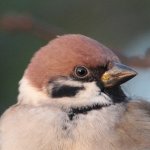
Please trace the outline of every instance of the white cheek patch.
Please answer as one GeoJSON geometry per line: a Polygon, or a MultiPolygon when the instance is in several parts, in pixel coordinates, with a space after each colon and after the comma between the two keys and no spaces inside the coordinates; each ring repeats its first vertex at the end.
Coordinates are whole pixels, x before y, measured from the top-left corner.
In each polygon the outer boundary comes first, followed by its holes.
{"type": "Polygon", "coordinates": [[[74,87],[76,87],[78,84],[79,89],[80,87],[84,87],[83,89],[79,90],[77,94],[75,96],[71,97],[51,98],[55,103],[56,104],[61,106],[65,108],[76,107],[80,107],[96,105],[105,106],[109,105],[113,103],[110,97],[108,97],[105,93],[101,92],[100,88],[97,86],[96,82],[88,82],[88,83],[76,81],[70,81],[66,80],[65,82],[61,82],[62,85],[68,85],[74,87]]]}
{"type": "Polygon", "coordinates": [[[83,84],[81,82],[72,80],[71,78],[66,78],[68,79],[64,78],[61,78],[53,82],[61,85],[63,85],[75,87],[82,87],[83,84]]]}
{"type": "Polygon", "coordinates": [[[84,103],[86,100],[87,105],[98,104],[103,105],[101,106],[105,105],[109,105],[112,104],[112,100],[104,93],[100,91],[102,90],[97,86],[96,82],[91,82],[87,83],[84,83],[84,88],[85,88],[84,90],[79,92],[76,96],[76,99],[80,99],[82,101],[83,99],[84,103]]]}
{"type": "Polygon", "coordinates": [[[86,99],[91,97],[100,95],[101,94],[101,90],[100,89],[96,84],[95,82],[90,82],[86,83],[83,83],[84,90],[80,91],[76,96],[76,97],[85,98],[86,98],[86,99]]]}
{"type": "MultiPolygon", "coordinates": [[[[81,107],[88,106],[97,105],[97,104],[102,106],[105,105],[109,105],[113,103],[111,99],[105,93],[101,92],[100,88],[96,85],[96,82],[88,82],[88,83],[70,80],[66,79],[68,80],[62,79],[57,81],[60,85],[64,85],[72,87],[77,87],[81,88],[77,93],[75,96],[69,97],[54,98],[49,95],[46,89],[44,89],[41,91],[34,87],[32,85],[26,78],[23,78],[20,83],[19,94],[18,99],[18,103],[30,104],[38,106],[38,105],[45,104],[49,104],[58,107],[66,108],[75,107],[81,107]]],[[[53,82],[52,84],[50,82],[48,89],[51,93],[51,91],[53,87],[53,82]]]]}

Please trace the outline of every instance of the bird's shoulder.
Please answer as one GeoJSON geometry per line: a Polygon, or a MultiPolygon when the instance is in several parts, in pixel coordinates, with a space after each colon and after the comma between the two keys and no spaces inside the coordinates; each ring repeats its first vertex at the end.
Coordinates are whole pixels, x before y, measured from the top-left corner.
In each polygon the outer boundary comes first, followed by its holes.
{"type": "Polygon", "coordinates": [[[140,150],[140,147],[145,148],[150,148],[150,102],[142,100],[132,100],[127,103],[126,104],[126,108],[123,115],[121,120],[118,126],[118,130],[120,135],[121,138],[122,136],[123,141],[129,142],[137,146],[138,145],[140,150]]]}
{"type": "MultiPolygon", "coordinates": [[[[9,121],[8,117],[9,119],[9,116],[11,116],[15,109],[15,105],[13,106],[12,106],[5,111],[0,117],[0,150],[1,150],[2,143],[2,139],[3,133],[2,135],[3,131],[3,127],[6,125],[4,125],[5,123],[3,122],[8,121],[9,121]]],[[[8,124],[9,126],[9,123],[8,124]]]]}
{"type": "MultiPolygon", "coordinates": [[[[128,121],[133,121],[137,124],[134,125],[136,125],[140,124],[141,127],[141,123],[146,124],[148,123],[150,125],[150,102],[143,100],[136,100],[132,99],[134,100],[129,101],[126,106],[127,106],[126,108],[125,115],[125,119],[128,119],[128,121]]],[[[144,127],[148,127],[149,131],[150,130],[150,126],[144,126],[144,127]]]]}
{"type": "Polygon", "coordinates": [[[4,112],[0,117],[0,122],[2,122],[5,117],[7,117],[11,116],[18,111],[19,107],[19,106],[20,105],[16,104],[9,107],[9,108],[4,111],[4,112]]]}
{"type": "Polygon", "coordinates": [[[6,118],[10,116],[14,113],[16,105],[14,105],[5,110],[1,116],[0,117],[0,130],[1,132],[1,127],[3,123],[3,122],[5,119],[6,118]]]}

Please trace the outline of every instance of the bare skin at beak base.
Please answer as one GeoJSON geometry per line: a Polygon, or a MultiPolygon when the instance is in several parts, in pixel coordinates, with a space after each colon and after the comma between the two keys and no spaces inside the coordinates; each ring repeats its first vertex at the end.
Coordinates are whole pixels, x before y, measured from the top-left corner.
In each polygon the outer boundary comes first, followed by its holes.
{"type": "Polygon", "coordinates": [[[112,65],[112,68],[111,68],[102,75],[101,80],[105,88],[106,87],[112,87],[117,85],[121,85],[121,84],[126,82],[131,79],[137,75],[137,72],[128,66],[122,64],[120,63],[114,62],[110,65],[112,65]]]}

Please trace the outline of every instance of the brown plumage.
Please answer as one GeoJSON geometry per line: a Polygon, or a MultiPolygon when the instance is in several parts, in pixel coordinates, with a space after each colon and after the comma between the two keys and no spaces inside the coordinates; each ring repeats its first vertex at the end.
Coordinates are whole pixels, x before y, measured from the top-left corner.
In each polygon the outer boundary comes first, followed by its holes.
{"type": "Polygon", "coordinates": [[[120,150],[122,146],[123,146],[129,149],[142,150],[146,150],[150,149],[150,103],[142,100],[132,100],[126,104],[126,108],[122,117],[121,121],[117,124],[116,128],[120,138],[119,143],[120,141],[120,150]]]}
{"type": "Polygon", "coordinates": [[[51,41],[45,46],[40,49],[35,55],[32,59],[30,63],[26,72],[27,77],[35,84],[40,88],[47,83],[47,81],[54,77],[59,75],[64,76],[62,75],[67,76],[72,72],[72,68],[76,66],[78,61],[79,66],[80,65],[84,65],[90,67],[94,67],[107,64],[110,60],[119,61],[118,57],[110,50],[101,44],[94,40],[82,35],[67,35],[63,36],[60,36],[56,38],[57,39],[51,41]]]}

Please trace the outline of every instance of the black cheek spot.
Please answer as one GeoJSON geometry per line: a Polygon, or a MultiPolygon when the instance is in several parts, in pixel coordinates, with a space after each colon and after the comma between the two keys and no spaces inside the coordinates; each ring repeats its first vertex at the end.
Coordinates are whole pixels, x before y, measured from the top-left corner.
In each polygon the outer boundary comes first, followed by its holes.
{"type": "Polygon", "coordinates": [[[79,91],[84,89],[84,87],[74,87],[66,85],[60,85],[62,86],[58,85],[55,85],[52,89],[52,97],[55,98],[68,97],[72,97],[76,95],[79,91]]]}

